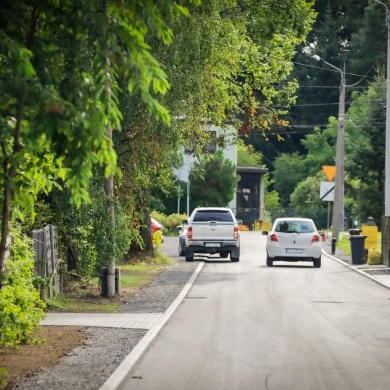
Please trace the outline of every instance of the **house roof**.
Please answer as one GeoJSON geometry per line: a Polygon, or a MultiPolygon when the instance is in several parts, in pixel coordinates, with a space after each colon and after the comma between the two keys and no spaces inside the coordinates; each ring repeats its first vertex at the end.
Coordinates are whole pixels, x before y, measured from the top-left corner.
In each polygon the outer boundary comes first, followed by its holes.
{"type": "Polygon", "coordinates": [[[253,167],[239,167],[239,165],[236,169],[236,172],[239,173],[254,173],[263,174],[267,173],[267,169],[263,168],[253,167]]]}

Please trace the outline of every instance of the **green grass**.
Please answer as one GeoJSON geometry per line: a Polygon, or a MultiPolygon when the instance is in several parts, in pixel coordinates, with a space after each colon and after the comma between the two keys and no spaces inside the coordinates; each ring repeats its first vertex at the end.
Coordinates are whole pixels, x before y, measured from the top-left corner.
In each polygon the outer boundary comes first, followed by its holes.
{"type": "Polygon", "coordinates": [[[343,251],[346,255],[350,255],[351,253],[351,244],[349,238],[349,233],[347,233],[343,232],[341,235],[341,239],[339,239],[336,245],[337,248],[343,251]]]}
{"type": "MultiPolygon", "coordinates": [[[[341,250],[347,255],[351,255],[351,244],[349,238],[350,236],[348,232],[342,232],[341,235],[341,239],[339,239],[337,244],[336,247],[341,250]]],[[[376,250],[380,252],[381,252],[381,232],[378,232],[377,245],[377,246],[376,250]]]]}
{"type": "MultiPolygon", "coordinates": [[[[60,294],[52,298],[48,302],[48,308],[72,312],[98,312],[111,313],[118,312],[120,304],[119,299],[109,299],[101,296],[98,278],[94,278],[91,282],[75,282],[71,285],[68,285],[68,292],[65,294],[60,294]]],[[[125,264],[116,264],[120,269],[121,274],[120,281],[121,288],[130,288],[138,289],[143,287],[150,283],[161,271],[165,270],[168,265],[174,263],[171,259],[162,254],[157,249],[154,256],[142,256],[132,259],[131,263],[125,264]]]]}
{"type": "Polygon", "coordinates": [[[93,312],[114,313],[118,312],[118,308],[119,308],[117,303],[102,303],[99,299],[99,302],[93,302],[96,297],[86,295],[86,296],[81,298],[79,297],[60,294],[53,298],[49,302],[49,306],[52,308],[59,309],[70,312],[93,312]]]}
{"type": "Polygon", "coordinates": [[[146,285],[154,279],[158,273],[166,268],[166,266],[157,264],[138,263],[133,265],[125,265],[120,267],[121,271],[121,287],[125,287],[140,288],[146,285]]]}

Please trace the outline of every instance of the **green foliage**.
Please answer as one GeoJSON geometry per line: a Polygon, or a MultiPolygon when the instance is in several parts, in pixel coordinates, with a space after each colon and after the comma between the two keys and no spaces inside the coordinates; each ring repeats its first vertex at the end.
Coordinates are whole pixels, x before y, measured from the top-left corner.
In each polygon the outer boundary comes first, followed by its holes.
{"type": "Polygon", "coordinates": [[[244,141],[238,138],[237,143],[237,166],[244,167],[261,167],[261,161],[262,157],[261,153],[255,151],[253,145],[245,145],[244,141]]]}
{"type": "Polygon", "coordinates": [[[163,242],[163,234],[161,230],[158,230],[154,232],[152,236],[152,240],[154,247],[154,248],[158,248],[163,242]]]}
{"type": "Polygon", "coordinates": [[[190,189],[191,209],[199,206],[208,207],[206,206],[226,207],[233,198],[238,179],[236,172],[236,168],[231,161],[224,158],[221,150],[219,150],[209,159],[206,157],[202,158],[200,165],[191,169],[189,178],[191,185],[190,189]]]}
{"type": "Polygon", "coordinates": [[[5,285],[0,291],[0,346],[15,345],[33,341],[33,330],[44,317],[44,312],[45,304],[40,299],[39,292],[33,287],[33,277],[34,257],[31,240],[21,234],[20,228],[16,226],[10,232],[13,239],[12,246],[12,254],[6,263],[5,285]]]}
{"type": "Polygon", "coordinates": [[[50,199],[52,208],[55,212],[55,220],[58,227],[58,234],[60,241],[60,250],[64,259],[69,248],[73,250],[78,259],[79,272],[82,277],[90,278],[99,273],[101,268],[108,265],[113,257],[119,263],[123,258],[133,241],[143,244],[138,228],[131,228],[131,222],[126,210],[119,202],[114,200],[115,218],[114,227],[112,224],[109,209],[111,202],[100,185],[99,175],[96,173],[96,178],[90,183],[89,190],[92,203],[84,204],[79,208],[74,207],[69,201],[70,194],[65,191],[52,193],[50,199]]]}
{"type": "Polygon", "coordinates": [[[291,154],[282,154],[275,159],[274,168],[274,174],[273,178],[275,182],[274,186],[278,192],[280,197],[280,201],[282,206],[288,206],[290,203],[290,196],[294,190],[296,186],[306,175],[304,162],[303,157],[297,153],[293,153],[291,154]]]}
{"type": "Polygon", "coordinates": [[[274,181],[270,179],[270,175],[267,173],[264,177],[264,189],[265,187],[264,204],[266,209],[269,207],[273,208],[274,207],[279,207],[280,205],[279,193],[275,190],[274,190],[270,188],[274,185],[274,181]]]}
{"type": "Polygon", "coordinates": [[[315,176],[320,171],[322,171],[322,166],[325,165],[335,166],[335,147],[337,135],[337,120],[334,118],[329,118],[328,128],[322,131],[318,128],[315,128],[312,134],[307,134],[301,142],[307,151],[304,161],[305,169],[308,175],[315,176]]]}
{"type": "MultiPolygon", "coordinates": [[[[7,233],[9,217],[21,219],[30,214],[29,227],[34,225],[34,204],[39,196],[49,197],[57,218],[54,223],[59,226],[62,250],[74,248],[78,251],[81,272],[86,275],[113,259],[119,259],[131,244],[143,245],[140,233],[144,212],[152,205],[150,194],[156,186],[167,192],[172,186],[172,167],[178,165],[177,150],[186,143],[202,150],[208,141],[200,123],[206,118],[222,126],[226,120],[236,121],[244,132],[256,126],[265,130],[273,123],[282,124],[286,109],[294,100],[296,81],[284,82],[291,69],[295,46],[304,40],[314,18],[311,2],[300,0],[276,1],[214,1],[201,3],[197,0],[186,2],[188,9],[170,0],[159,2],[152,0],[98,2],[91,0],[76,3],[70,0],[38,3],[5,0],[0,18],[0,125],[2,130],[0,165],[3,169],[0,179],[1,194],[8,193],[10,197],[0,196],[3,206],[2,240],[7,233]],[[108,211],[111,202],[95,186],[103,188],[103,178],[116,174],[115,194],[116,220],[113,224],[108,211]],[[52,192],[64,190],[63,212],[59,214],[52,192]],[[97,173],[98,183],[90,183],[97,173]]],[[[209,164],[214,174],[204,178],[214,189],[213,197],[207,196],[209,202],[225,205],[233,198],[236,180],[234,168],[214,159],[209,164]]],[[[223,135],[218,142],[224,144],[223,135]]]]}
{"type": "Polygon", "coordinates": [[[351,211],[354,217],[364,221],[369,215],[379,220],[383,212],[384,177],[383,172],[385,164],[385,119],[386,81],[377,78],[366,91],[354,94],[353,102],[348,112],[348,120],[346,124],[346,137],[345,141],[346,159],[346,194],[354,200],[351,206],[351,211]]]}
{"type": "Polygon", "coordinates": [[[151,217],[155,218],[158,221],[163,224],[164,228],[164,234],[167,235],[177,235],[178,231],[177,226],[181,225],[183,220],[185,220],[189,217],[185,214],[181,214],[175,213],[168,215],[163,214],[153,210],[151,213],[151,217]]]}
{"type": "MultiPolygon", "coordinates": [[[[171,123],[169,113],[156,99],[169,89],[167,76],[151,53],[151,48],[145,40],[149,33],[155,34],[160,42],[167,44],[172,41],[172,32],[164,20],[167,15],[188,15],[188,9],[169,0],[161,4],[153,0],[96,2],[92,0],[75,3],[70,0],[39,3],[5,0],[0,18],[0,125],[2,132],[0,159],[2,170],[0,177],[0,200],[3,204],[2,229],[2,242],[7,234],[9,217],[21,219],[30,214],[34,219],[34,204],[39,193],[49,194],[56,185],[66,187],[71,195],[69,200],[79,208],[83,202],[91,201],[88,189],[95,165],[103,167],[105,178],[116,173],[117,158],[111,138],[111,132],[120,129],[123,115],[120,109],[119,98],[122,87],[133,95],[140,96],[141,105],[148,114],[167,124],[171,123]]],[[[106,243],[110,234],[107,230],[103,232],[106,243]]],[[[111,240],[113,246],[119,247],[117,240],[111,240]]],[[[3,256],[1,252],[0,265],[2,269],[3,256]]],[[[122,252],[114,248],[111,252],[122,252]]]]}
{"type": "Polygon", "coordinates": [[[5,389],[8,383],[7,379],[8,375],[8,372],[4,368],[0,367],[0,387],[5,389]]]}
{"type": "Polygon", "coordinates": [[[290,197],[291,201],[289,206],[297,208],[314,207],[327,207],[327,202],[321,201],[319,196],[320,192],[320,182],[326,180],[325,176],[323,172],[319,172],[316,176],[309,176],[304,180],[298,183],[290,197]]]}

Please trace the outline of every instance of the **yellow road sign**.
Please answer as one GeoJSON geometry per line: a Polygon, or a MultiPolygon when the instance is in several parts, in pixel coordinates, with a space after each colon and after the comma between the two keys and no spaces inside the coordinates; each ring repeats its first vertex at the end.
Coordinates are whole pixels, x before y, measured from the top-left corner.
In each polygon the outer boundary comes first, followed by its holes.
{"type": "Polygon", "coordinates": [[[329,181],[333,181],[335,177],[336,173],[336,167],[334,166],[329,166],[323,165],[322,167],[328,180],[329,181]]]}

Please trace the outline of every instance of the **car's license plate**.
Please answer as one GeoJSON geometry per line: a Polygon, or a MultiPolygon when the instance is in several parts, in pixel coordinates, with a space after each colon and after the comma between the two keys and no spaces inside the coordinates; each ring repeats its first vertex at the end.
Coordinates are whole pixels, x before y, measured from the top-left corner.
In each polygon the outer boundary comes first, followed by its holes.
{"type": "Polygon", "coordinates": [[[221,245],[221,243],[213,242],[208,242],[210,243],[205,243],[205,246],[208,247],[220,247],[221,245]]]}
{"type": "Polygon", "coordinates": [[[286,249],[286,254],[303,254],[303,249],[286,249]]]}

